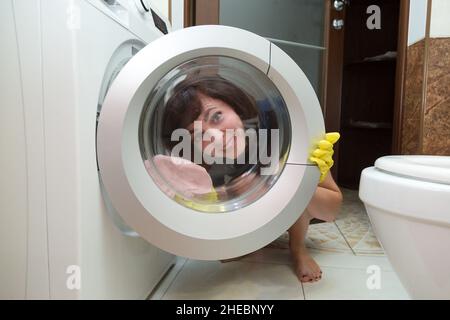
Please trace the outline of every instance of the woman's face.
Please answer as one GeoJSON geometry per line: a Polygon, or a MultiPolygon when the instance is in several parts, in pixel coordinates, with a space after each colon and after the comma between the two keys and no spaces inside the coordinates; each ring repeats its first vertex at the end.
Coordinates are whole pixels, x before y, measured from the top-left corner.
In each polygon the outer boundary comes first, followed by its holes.
{"type": "MultiPolygon", "coordinates": [[[[202,150],[209,149],[213,150],[211,156],[218,157],[222,157],[237,158],[245,149],[245,137],[243,133],[244,126],[242,120],[232,107],[223,101],[199,93],[199,98],[201,102],[202,109],[198,118],[196,119],[197,125],[201,122],[202,134],[202,150]],[[216,148],[211,148],[213,143],[216,148]]],[[[186,128],[191,132],[192,136],[194,131],[194,122],[186,128]]]]}

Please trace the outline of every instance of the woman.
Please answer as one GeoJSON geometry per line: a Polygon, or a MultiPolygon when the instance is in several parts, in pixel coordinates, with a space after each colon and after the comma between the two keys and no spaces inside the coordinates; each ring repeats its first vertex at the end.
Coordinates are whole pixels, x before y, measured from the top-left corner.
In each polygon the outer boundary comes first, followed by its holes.
{"type": "Polygon", "coordinates": [[[233,185],[241,181],[242,175],[253,165],[247,162],[241,163],[236,160],[240,157],[250,158],[250,151],[243,135],[238,133],[250,129],[258,130],[258,111],[255,101],[243,91],[230,82],[219,76],[193,76],[178,84],[174,89],[174,93],[166,104],[163,120],[163,138],[167,149],[171,151],[178,141],[172,141],[172,133],[176,130],[181,128],[189,130],[192,139],[191,154],[179,155],[205,167],[211,177],[215,190],[220,191],[223,186],[227,185],[228,192],[221,192],[222,196],[231,198],[234,194],[230,194],[233,185]],[[202,159],[206,156],[219,160],[209,164],[204,161],[200,163],[194,159],[196,153],[201,153],[197,159],[202,159]],[[196,141],[196,129],[200,130],[198,139],[202,142],[196,141]],[[210,139],[205,139],[205,134],[209,134],[210,139]]]}
{"type": "MultiPolygon", "coordinates": [[[[195,124],[201,124],[202,133],[211,130],[218,133],[213,140],[220,140],[223,149],[213,149],[211,156],[224,158],[231,154],[234,159],[244,155],[249,156],[249,145],[241,142],[239,137],[234,136],[233,141],[225,134],[227,130],[244,130],[250,127],[259,129],[258,109],[255,100],[231,82],[219,76],[206,76],[202,77],[193,77],[183,81],[177,85],[172,96],[167,102],[163,119],[163,136],[167,148],[171,150],[176,143],[170,139],[174,130],[182,128],[191,131],[192,145],[195,144],[194,132],[195,124]]],[[[289,230],[289,242],[291,254],[295,265],[295,271],[299,280],[303,282],[313,282],[321,279],[322,272],[316,262],[311,258],[305,245],[305,238],[310,221],[314,218],[326,221],[332,221],[336,218],[342,199],[341,192],[331,176],[327,175],[320,183],[305,211],[289,230]]],[[[260,177],[258,172],[245,176],[250,164],[235,164],[231,165],[223,164],[218,165],[210,164],[201,164],[211,177],[213,186],[216,190],[223,189],[219,196],[219,200],[232,198],[243,192],[260,177]]],[[[204,152],[214,142],[202,140],[200,151],[204,152]]],[[[269,121],[265,124],[272,129],[277,127],[269,121]]]]}

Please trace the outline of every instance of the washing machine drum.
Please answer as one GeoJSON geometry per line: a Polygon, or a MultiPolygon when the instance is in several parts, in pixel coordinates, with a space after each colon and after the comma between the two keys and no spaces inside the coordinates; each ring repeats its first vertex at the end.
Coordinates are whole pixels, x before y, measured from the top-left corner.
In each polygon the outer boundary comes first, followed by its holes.
{"type": "Polygon", "coordinates": [[[281,235],[297,220],[308,204],[317,186],[319,175],[318,168],[307,160],[313,146],[324,134],[323,118],[315,92],[303,72],[287,54],[266,39],[244,30],[222,26],[199,26],[173,32],[150,43],[126,63],[109,88],[100,113],[97,131],[97,153],[100,176],[106,193],[114,208],[126,224],[149,242],[169,252],[190,258],[216,260],[244,255],[266,245],[281,235]]]}

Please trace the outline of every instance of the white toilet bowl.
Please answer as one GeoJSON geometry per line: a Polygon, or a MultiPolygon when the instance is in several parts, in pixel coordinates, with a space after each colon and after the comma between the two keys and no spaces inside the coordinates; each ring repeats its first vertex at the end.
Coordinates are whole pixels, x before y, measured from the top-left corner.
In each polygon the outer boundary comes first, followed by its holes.
{"type": "Polygon", "coordinates": [[[405,288],[414,299],[450,299],[450,157],[436,156],[386,156],[378,159],[373,167],[367,168],[362,171],[360,183],[359,196],[364,203],[376,235],[383,247],[387,256],[405,288]]]}

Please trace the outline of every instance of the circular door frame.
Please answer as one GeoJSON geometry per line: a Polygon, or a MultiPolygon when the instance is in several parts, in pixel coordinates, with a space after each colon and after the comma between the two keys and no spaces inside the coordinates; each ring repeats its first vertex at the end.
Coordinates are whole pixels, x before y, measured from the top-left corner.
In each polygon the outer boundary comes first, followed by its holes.
{"type": "Polygon", "coordinates": [[[97,129],[97,154],[101,178],[113,205],[125,222],[147,241],[171,253],[192,258],[214,260],[235,257],[254,251],[272,241],[288,229],[299,217],[306,207],[316,188],[319,176],[318,168],[307,161],[312,144],[324,133],[323,121],[318,100],[311,85],[297,64],[282,51],[267,40],[250,32],[231,27],[219,26],[199,26],[180,30],[153,41],[133,57],[124,67],[112,84],[104,101],[97,129]],[[164,194],[147,173],[141,154],[138,139],[138,133],[140,117],[149,93],[165,74],[180,64],[196,57],[210,55],[227,56],[245,61],[268,75],[283,96],[291,119],[291,147],[286,165],[275,184],[259,199],[245,207],[229,213],[201,213],[181,205],[164,194]]]}

